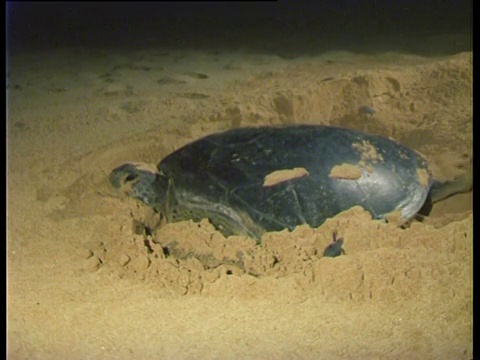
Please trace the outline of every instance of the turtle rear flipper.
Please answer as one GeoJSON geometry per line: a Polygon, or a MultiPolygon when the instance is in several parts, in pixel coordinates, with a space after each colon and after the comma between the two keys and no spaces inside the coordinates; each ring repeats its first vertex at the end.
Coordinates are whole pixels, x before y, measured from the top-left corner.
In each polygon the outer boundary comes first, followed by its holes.
{"type": "Polygon", "coordinates": [[[473,185],[473,176],[471,172],[467,172],[456,177],[452,180],[444,182],[433,181],[430,192],[431,202],[434,203],[447,198],[455,194],[467,192],[471,190],[473,185]]]}
{"type": "Polygon", "coordinates": [[[467,192],[472,190],[473,184],[473,176],[472,172],[468,172],[463,174],[456,177],[452,180],[441,182],[437,180],[433,180],[429,193],[423,207],[419,210],[418,214],[421,216],[428,216],[432,210],[433,204],[445,199],[453,195],[467,192]]]}

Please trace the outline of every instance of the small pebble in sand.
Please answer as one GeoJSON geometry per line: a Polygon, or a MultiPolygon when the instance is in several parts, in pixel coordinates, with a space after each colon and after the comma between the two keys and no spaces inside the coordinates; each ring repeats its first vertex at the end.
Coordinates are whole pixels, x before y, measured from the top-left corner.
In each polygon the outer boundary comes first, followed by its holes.
{"type": "Polygon", "coordinates": [[[366,105],[363,105],[358,108],[359,115],[360,114],[375,115],[376,111],[376,110],[371,107],[366,105]]]}

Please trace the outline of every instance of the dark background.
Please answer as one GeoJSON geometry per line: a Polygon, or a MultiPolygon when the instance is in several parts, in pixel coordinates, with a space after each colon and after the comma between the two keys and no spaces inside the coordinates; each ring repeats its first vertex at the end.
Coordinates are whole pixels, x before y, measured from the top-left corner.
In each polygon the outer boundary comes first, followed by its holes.
{"type": "Polygon", "coordinates": [[[472,0],[290,0],[267,2],[64,2],[7,2],[7,44],[10,50],[55,48],[64,46],[139,47],[148,45],[180,47],[232,47],[245,46],[260,49],[267,49],[275,44],[289,42],[293,45],[309,47],[322,44],[354,44],[373,37],[400,37],[413,39],[423,36],[450,33],[470,33],[472,29],[472,0]]]}

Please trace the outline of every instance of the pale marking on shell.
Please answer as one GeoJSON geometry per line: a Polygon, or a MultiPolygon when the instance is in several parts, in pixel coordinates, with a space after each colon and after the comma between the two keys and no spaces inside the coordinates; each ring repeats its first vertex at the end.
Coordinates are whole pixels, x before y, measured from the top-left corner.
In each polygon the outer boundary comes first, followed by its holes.
{"type": "Polygon", "coordinates": [[[425,187],[428,187],[429,183],[429,175],[427,171],[424,169],[421,168],[417,169],[417,176],[421,185],[425,187]]]}
{"type": "Polygon", "coordinates": [[[358,180],[362,175],[362,171],[360,167],[356,165],[348,164],[342,164],[340,165],[336,165],[332,168],[330,172],[329,177],[336,179],[353,180],[358,180]]]}
{"type": "Polygon", "coordinates": [[[309,175],[309,173],[303,166],[298,168],[288,169],[276,170],[265,176],[263,186],[268,187],[273,186],[286,181],[303,177],[309,175]]]}
{"type": "Polygon", "coordinates": [[[374,167],[371,165],[384,161],[383,155],[377,152],[377,148],[373,145],[367,140],[363,140],[362,143],[353,143],[352,146],[354,149],[360,152],[360,156],[361,158],[358,164],[360,167],[366,169],[370,173],[374,173],[374,167]]]}
{"type": "Polygon", "coordinates": [[[363,140],[361,144],[359,143],[353,143],[352,146],[353,148],[361,153],[361,161],[367,163],[365,162],[369,161],[373,163],[376,163],[380,161],[384,161],[384,159],[382,155],[378,153],[376,147],[373,145],[367,140],[363,140]]]}

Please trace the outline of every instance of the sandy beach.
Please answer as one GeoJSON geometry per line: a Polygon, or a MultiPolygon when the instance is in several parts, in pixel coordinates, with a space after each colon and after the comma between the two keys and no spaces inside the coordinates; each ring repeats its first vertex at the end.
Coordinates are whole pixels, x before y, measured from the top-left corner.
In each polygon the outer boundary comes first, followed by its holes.
{"type": "Polygon", "coordinates": [[[431,215],[402,228],[373,219],[362,208],[354,208],[329,219],[316,230],[304,225],[293,230],[264,234],[261,245],[241,236],[226,238],[207,221],[170,223],[147,235],[139,226],[153,222],[155,214],[141,203],[118,195],[108,182],[110,170],[129,160],[156,164],[167,154],[196,139],[214,132],[248,126],[294,124],[317,124],[347,127],[393,138],[425,155],[435,178],[448,181],[471,171],[472,147],[472,51],[455,51],[459,38],[445,35],[426,42],[451,49],[448,53],[419,54],[412,51],[386,50],[371,52],[332,50],[309,54],[252,50],[248,48],[176,48],[153,45],[131,50],[72,47],[16,53],[11,57],[8,77],[7,184],[8,358],[15,359],[372,359],[471,359],[473,348],[473,235],[472,192],[458,194],[434,205],[431,215]],[[322,250],[331,242],[333,230],[344,238],[345,255],[335,258],[322,258],[322,250]],[[366,105],[375,112],[362,111],[366,105]]]}

